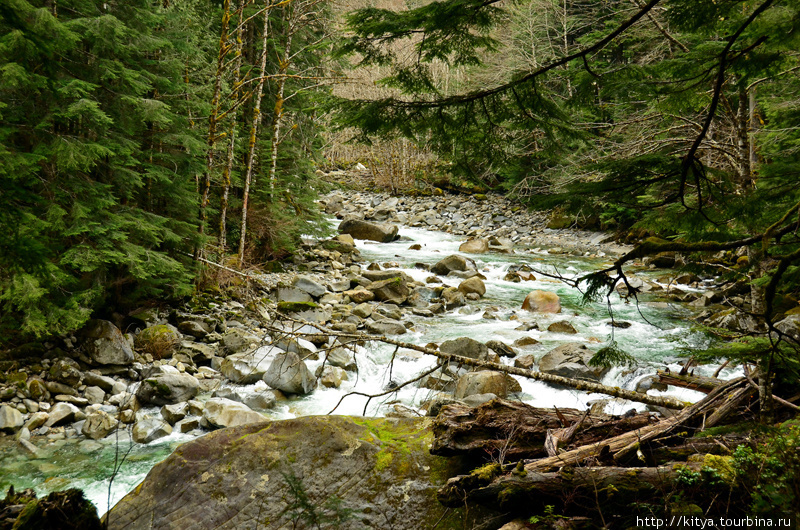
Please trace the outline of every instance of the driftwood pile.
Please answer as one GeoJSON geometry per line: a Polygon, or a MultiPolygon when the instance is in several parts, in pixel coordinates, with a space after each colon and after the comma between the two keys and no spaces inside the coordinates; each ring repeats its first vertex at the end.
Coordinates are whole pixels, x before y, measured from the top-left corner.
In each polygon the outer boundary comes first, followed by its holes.
{"type": "Polygon", "coordinates": [[[749,442],[744,435],[728,435],[694,438],[697,433],[732,420],[739,421],[740,409],[755,406],[758,390],[744,377],[726,381],[682,375],[677,381],[674,374],[663,373],[665,380],[672,376],[671,383],[707,391],[708,396],[665,419],[648,412],[613,416],[589,413],[571,409],[542,409],[498,399],[474,408],[457,405],[445,406],[435,420],[432,453],[444,456],[482,457],[487,464],[468,474],[453,477],[439,490],[439,499],[445,505],[455,507],[476,503],[504,511],[536,510],[554,504],[563,505],[565,498],[577,504],[606,505],[622,505],[673,491],[676,478],[682,473],[700,471],[708,462],[705,455],[730,455],[738,444],[749,442]]]}

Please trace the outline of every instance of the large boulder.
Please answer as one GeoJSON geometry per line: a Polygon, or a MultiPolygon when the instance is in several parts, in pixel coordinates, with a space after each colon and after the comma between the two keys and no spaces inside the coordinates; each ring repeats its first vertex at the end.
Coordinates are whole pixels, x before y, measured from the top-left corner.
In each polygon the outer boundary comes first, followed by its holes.
{"type": "Polygon", "coordinates": [[[173,430],[169,424],[160,418],[150,417],[137,421],[132,430],[132,437],[135,442],[145,444],[166,436],[170,435],[173,430]]]}
{"type": "Polygon", "coordinates": [[[276,356],[267,371],[263,377],[264,382],[270,387],[289,394],[299,394],[303,395],[311,392],[317,387],[317,381],[305,364],[295,352],[286,352],[276,356]]]}
{"type": "Polygon", "coordinates": [[[337,528],[386,528],[389,520],[394,530],[414,530],[426,528],[460,528],[481,510],[470,507],[470,518],[460,509],[445,508],[437,501],[436,492],[457,469],[455,460],[431,455],[428,448],[433,439],[429,418],[407,419],[373,419],[336,416],[316,416],[246,425],[217,431],[182,445],[152,469],[143,483],[112,508],[107,518],[110,530],[131,530],[178,527],[199,530],[246,528],[259,521],[258,527],[267,530],[291,527],[293,519],[286,513],[289,505],[298,501],[293,491],[304,494],[319,512],[331,515],[329,499],[335,492],[342,507],[354,511],[353,517],[338,524],[337,528]],[[287,484],[291,479],[294,489],[287,484]]]}
{"type": "Polygon", "coordinates": [[[484,296],[486,292],[486,288],[484,282],[478,277],[476,276],[471,278],[467,279],[460,283],[457,289],[466,295],[472,293],[476,294],[480,296],[484,296]]]}
{"type": "Polygon", "coordinates": [[[293,282],[293,287],[308,294],[314,298],[318,298],[322,296],[327,292],[326,288],[314,279],[304,275],[300,275],[295,278],[293,282]]]}
{"type": "Polygon", "coordinates": [[[20,411],[13,407],[4,404],[0,409],[0,432],[13,433],[23,427],[24,423],[24,418],[20,411]]]}
{"type": "Polygon", "coordinates": [[[459,252],[471,253],[476,254],[480,254],[488,252],[489,248],[489,244],[488,240],[484,239],[474,239],[466,241],[459,246],[459,252]]]}
{"type": "Polygon", "coordinates": [[[348,218],[339,223],[338,232],[351,235],[354,239],[369,240],[380,242],[390,242],[397,239],[398,227],[394,225],[382,223],[375,223],[353,218],[348,218]]]}
{"type": "Polygon", "coordinates": [[[561,313],[561,305],[560,300],[557,294],[549,291],[535,290],[527,295],[522,305],[522,309],[528,311],[546,313],[561,313]]]}
{"type": "Polygon", "coordinates": [[[408,330],[401,322],[389,319],[385,320],[375,321],[367,321],[365,325],[366,328],[369,333],[377,335],[394,335],[405,334],[408,330]]]}
{"type": "Polygon", "coordinates": [[[448,311],[466,305],[466,299],[465,294],[454,287],[446,287],[441,294],[441,299],[448,311]]]}
{"type": "Polygon", "coordinates": [[[96,410],[88,413],[81,429],[82,434],[88,438],[95,440],[106,437],[116,429],[118,425],[118,421],[102,410],[96,410]]]}
{"type": "Polygon", "coordinates": [[[468,337],[463,337],[443,342],[438,348],[442,353],[461,356],[479,360],[488,360],[488,347],[484,344],[468,337]]]}
{"type": "Polygon", "coordinates": [[[60,358],[53,364],[48,372],[51,380],[54,380],[72,387],[76,387],[80,385],[84,377],[79,365],[75,360],[68,358],[60,358]]]}
{"type": "Polygon", "coordinates": [[[215,397],[210,399],[206,402],[203,417],[206,423],[215,428],[220,428],[233,427],[246,424],[263,422],[266,418],[243,403],[224,398],[215,397]]]}
{"type": "Polygon", "coordinates": [[[277,355],[284,351],[273,346],[265,346],[251,352],[234,354],[227,357],[223,360],[219,368],[222,375],[233,383],[242,384],[252,384],[262,379],[270,365],[277,355]]]}
{"type": "Polygon", "coordinates": [[[140,402],[159,406],[164,405],[187,401],[195,397],[199,392],[200,386],[198,380],[194,377],[188,374],[161,373],[143,380],[140,385],[136,393],[136,397],[140,402]]]}
{"type": "Polygon", "coordinates": [[[462,399],[468,396],[482,394],[493,394],[504,399],[509,393],[520,392],[522,388],[517,381],[508,375],[501,372],[486,370],[480,370],[482,371],[470,372],[461,376],[457,381],[454,393],[454,399],[462,399]]]}
{"type": "Polygon", "coordinates": [[[435,274],[446,275],[454,271],[459,271],[476,270],[475,262],[465,257],[458,255],[449,255],[431,267],[431,272],[435,274]]]}
{"type": "Polygon", "coordinates": [[[379,281],[375,281],[367,285],[367,289],[372,292],[377,300],[388,302],[400,305],[406,301],[410,292],[405,280],[401,277],[397,277],[379,281]]]}
{"type": "Polygon", "coordinates": [[[77,416],[80,414],[80,410],[74,404],[61,402],[54,405],[48,414],[48,418],[44,424],[47,427],[52,427],[61,425],[75,421],[77,416]]]}
{"type": "Polygon", "coordinates": [[[585,344],[577,343],[569,343],[560,346],[546,353],[539,361],[539,371],[570,378],[574,378],[594,380],[599,380],[608,370],[600,367],[592,367],[588,365],[589,360],[594,356],[595,352],[589,349],[585,344]]]}
{"type": "Polygon", "coordinates": [[[136,337],[134,343],[135,348],[139,351],[152,354],[157,359],[169,358],[177,350],[181,343],[183,337],[180,331],[170,324],[161,324],[146,328],[139,333],[136,337]]]}
{"type": "Polygon", "coordinates": [[[133,350],[118,328],[111,322],[104,320],[90,320],[81,332],[84,339],[83,347],[91,361],[97,365],[130,365],[134,360],[133,350]]]}
{"type": "Polygon", "coordinates": [[[256,346],[261,342],[261,338],[243,329],[237,328],[229,328],[223,335],[221,339],[222,349],[225,355],[230,355],[253,349],[256,346]]]}

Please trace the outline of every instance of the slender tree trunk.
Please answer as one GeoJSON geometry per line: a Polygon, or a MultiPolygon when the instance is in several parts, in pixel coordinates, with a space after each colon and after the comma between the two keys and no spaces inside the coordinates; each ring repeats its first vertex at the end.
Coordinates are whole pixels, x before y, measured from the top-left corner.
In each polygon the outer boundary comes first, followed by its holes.
{"type": "Polygon", "coordinates": [[[748,125],[749,111],[749,106],[748,95],[745,86],[741,85],[738,89],[738,105],[736,113],[737,150],[738,168],[740,186],[744,189],[751,187],[750,146],[749,129],[748,125]]]}
{"type": "Polygon", "coordinates": [[[262,35],[262,49],[259,76],[251,122],[247,161],[244,184],[242,214],[239,246],[238,253],[238,262],[240,267],[242,266],[244,255],[246,236],[248,205],[250,188],[255,160],[255,151],[258,127],[261,119],[261,103],[266,74],[266,66],[269,20],[269,14],[270,10],[268,6],[264,12],[264,21],[262,35]]]}
{"type": "Polygon", "coordinates": [[[754,86],[748,91],[749,103],[749,157],[750,163],[751,181],[757,162],[757,157],[755,147],[755,133],[758,128],[758,124],[756,120],[756,108],[757,104],[755,95],[756,91],[756,87],[754,86]]]}
{"type": "MultiPolygon", "coordinates": [[[[238,121],[236,117],[237,112],[233,109],[230,119],[229,133],[226,164],[223,170],[222,181],[222,193],[220,209],[219,238],[219,246],[223,253],[226,246],[227,216],[228,201],[232,175],[238,121]]],[[[239,103],[241,80],[241,72],[243,41],[243,21],[244,3],[239,10],[239,16],[236,46],[236,57],[234,63],[234,79],[231,97],[231,103],[235,108],[239,103]]]]}
{"type": "Polygon", "coordinates": [[[269,173],[270,198],[274,197],[276,184],[277,162],[278,151],[284,106],[284,100],[286,80],[286,74],[290,66],[291,48],[292,40],[294,31],[293,26],[294,21],[287,20],[288,25],[286,41],[283,55],[279,67],[271,139],[271,163],[269,173]]]}
{"type": "Polygon", "coordinates": [[[208,121],[206,168],[203,185],[199,217],[200,221],[199,230],[200,234],[204,234],[211,183],[211,175],[214,163],[214,148],[216,141],[221,90],[225,66],[225,59],[229,50],[228,32],[231,15],[231,0],[224,0],[220,36],[219,48],[212,100],[208,121]]]}

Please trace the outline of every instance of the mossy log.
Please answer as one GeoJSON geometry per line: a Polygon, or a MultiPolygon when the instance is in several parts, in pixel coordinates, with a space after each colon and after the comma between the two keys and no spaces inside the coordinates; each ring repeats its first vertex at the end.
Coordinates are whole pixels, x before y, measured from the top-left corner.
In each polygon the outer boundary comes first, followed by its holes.
{"type": "Polygon", "coordinates": [[[695,375],[683,375],[662,370],[658,370],[657,374],[659,378],[659,382],[665,384],[673,386],[695,390],[708,394],[721,385],[726,382],[714,377],[710,377],[695,375]]]}
{"type": "Polygon", "coordinates": [[[599,501],[605,506],[610,502],[625,503],[631,498],[671,489],[681,472],[689,471],[698,472],[702,467],[702,462],[675,463],[657,467],[605,467],[565,468],[557,472],[517,472],[497,477],[487,483],[478,485],[473,480],[474,489],[464,490],[462,481],[452,479],[438,491],[439,502],[448,507],[463,506],[465,502],[479,504],[501,510],[516,510],[523,505],[526,511],[543,507],[549,504],[561,504],[566,497],[576,501],[583,497],[593,503],[599,501]]]}
{"type": "MultiPolygon", "coordinates": [[[[474,455],[500,457],[505,461],[546,457],[545,442],[548,432],[570,427],[581,421],[585,413],[575,409],[542,409],[518,402],[496,399],[474,408],[461,405],[450,405],[442,408],[433,425],[435,439],[430,453],[441,456],[474,455]]],[[[619,434],[642,428],[657,421],[649,412],[628,416],[612,416],[604,414],[587,415],[581,424],[575,431],[567,447],[575,447],[598,442],[619,434]]]]}
{"type": "Polygon", "coordinates": [[[701,454],[724,455],[731,455],[737,446],[751,442],[749,435],[735,434],[728,434],[710,437],[684,439],[682,443],[673,446],[667,445],[646,448],[642,450],[649,464],[662,464],[666,462],[686,460],[693,455],[701,454]]]}

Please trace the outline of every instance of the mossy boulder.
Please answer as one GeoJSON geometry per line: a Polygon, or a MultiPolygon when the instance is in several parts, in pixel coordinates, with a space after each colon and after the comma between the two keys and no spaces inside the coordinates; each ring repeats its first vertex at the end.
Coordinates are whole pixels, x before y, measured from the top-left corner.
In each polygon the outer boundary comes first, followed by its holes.
{"type": "MultiPolygon", "coordinates": [[[[431,455],[428,450],[433,437],[428,418],[409,419],[320,416],[244,425],[216,431],[179,447],[172,455],[152,469],[144,481],[117,504],[108,515],[109,529],[180,528],[204,529],[257,527],[264,529],[290,528],[293,523],[289,508],[294,499],[288,484],[298,485],[314,507],[321,511],[332,496],[337,496],[343,508],[353,510],[350,517],[336,528],[393,528],[397,530],[428,528],[463,528],[466,515],[459,510],[447,510],[437,502],[436,491],[448,478],[459,471],[454,460],[431,455]]],[[[470,510],[469,517],[475,517],[481,512],[470,510]]]]}
{"type": "Polygon", "coordinates": [[[181,332],[173,326],[168,324],[159,324],[147,328],[143,330],[136,336],[134,345],[137,351],[151,354],[158,359],[167,358],[171,356],[181,344],[182,336],[181,332]]]}
{"type": "Polygon", "coordinates": [[[282,301],[277,303],[277,307],[278,311],[286,313],[293,313],[307,311],[315,309],[319,306],[313,302],[300,302],[282,301]]]}

